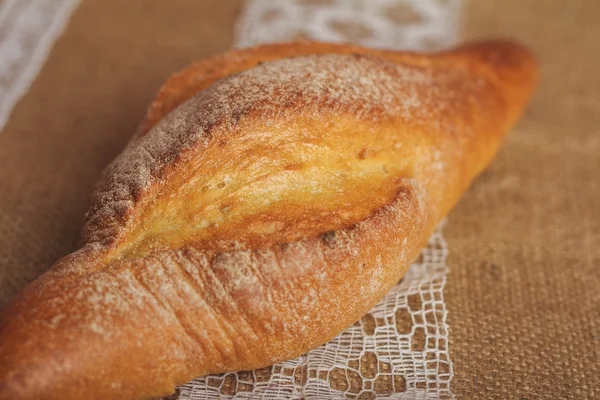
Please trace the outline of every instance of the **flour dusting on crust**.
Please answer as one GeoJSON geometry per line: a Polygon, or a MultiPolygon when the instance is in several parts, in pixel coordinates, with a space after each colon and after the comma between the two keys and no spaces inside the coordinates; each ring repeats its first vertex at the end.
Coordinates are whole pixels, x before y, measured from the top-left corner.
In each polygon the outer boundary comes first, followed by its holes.
{"type": "Polygon", "coordinates": [[[262,64],[219,81],[181,105],[156,125],[151,131],[132,146],[128,147],[106,170],[94,194],[84,229],[84,238],[89,242],[109,244],[118,238],[120,228],[126,224],[132,208],[152,184],[166,178],[165,173],[186,150],[205,148],[216,132],[223,135],[233,135],[240,120],[249,115],[266,122],[275,121],[286,111],[295,110],[303,115],[317,117],[325,112],[352,115],[358,120],[371,119],[377,121],[400,117],[407,118],[424,117],[423,113],[431,111],[431,107],[421,107],[422,102],[430,97],[425,88],[432,87],[432,74],[423,67],[399,65],[377,57],[359,54],[324,54],[283,59],[262,64]]]}

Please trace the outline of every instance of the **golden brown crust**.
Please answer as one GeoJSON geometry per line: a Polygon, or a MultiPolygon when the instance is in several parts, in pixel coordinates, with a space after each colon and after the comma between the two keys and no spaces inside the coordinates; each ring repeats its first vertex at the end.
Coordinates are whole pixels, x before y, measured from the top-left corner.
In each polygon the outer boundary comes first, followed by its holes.
{"type": "Polygon", "coordinates": [[[84,229],[85,247],[61,260],[0,313],[0,399],[143,399],[171,393],[176,385],[203,374],[260,367],[301,354],[331,338],[365,314],[403,274],[441,218],[450,210],[475,176],[490,162],[508,128],[514,123],[534,88],[537,71],[529,52],[507,42],[485,42],[430,56],[318,43],[270,45],[227,53],[191,66],[168,81],[150,107],[147,118],[123,154],[108,167],[96,189],[84,229]]]}

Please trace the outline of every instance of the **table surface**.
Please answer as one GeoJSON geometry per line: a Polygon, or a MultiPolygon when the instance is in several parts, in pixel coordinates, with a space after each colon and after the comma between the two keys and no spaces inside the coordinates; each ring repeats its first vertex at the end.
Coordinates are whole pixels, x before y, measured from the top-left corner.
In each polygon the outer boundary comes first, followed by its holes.
{"type": "MultiPolygon", "coordinates": [[[[533,102],[489,170],[478,179],[449,218],[445,233],[450,249],[448,282],[444,293],[449,313],[450,349],[455,375],[451,388],[458,398],[547,398],[576,399],[600,397],[600,179],[596,175],[600,168],[600,56],[598,52],[600,2],[593,0],[491,0],[467,2],[464,36],[470,39],[502,35],[520,39],[535,51],[542,65],[542,81],[533,102]]],[[[0,137],[0,305],[60,257],[74,249],[92,188],[104,166],[118,153],[136,127],[156,89],[169,74],[192,61],[226,49],[231,44],[233,25],[243,2],[235,1],[83,0],[28,94],[19,102],[0,137]]]]}

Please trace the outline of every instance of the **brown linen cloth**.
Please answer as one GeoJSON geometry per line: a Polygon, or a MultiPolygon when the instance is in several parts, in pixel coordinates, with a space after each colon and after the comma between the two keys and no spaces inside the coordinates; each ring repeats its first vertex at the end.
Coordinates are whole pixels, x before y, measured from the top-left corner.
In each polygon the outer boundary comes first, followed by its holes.
{"type": "MultiPolygon", "coordinates": [[[[600,3],[595,0],[568,1],[558,0],[473,0],[467,5],[467,37],[509,35],[527,42],[541,58],[543,79],[536,99],[490,169],[476,182],[449,219],[444,232],[449,243],[451,271],[445,293],[449,314],[451,355],[455,373],[452,389],[459,399],[576,399],[600,397],[600,249],[600,178],[595,176],[600,166],[600,61],[597,51],[600,34],[600,3]]],[[[0,305],[4,305],[15,292],[46,270],[56,259],[76,248],[77,239],[92,187],[104,166],[118,153],[136,127],[155,91],[169,74],[192,61],[229,48],[241,1],[84,0],[28,93],[15,109],[0,137],[0,305]]]]}
{"type": "Polygon", "coordinates": [[[503,35],[521,39],[536,52],[542,65],[541,82],[533,103],[509,138],[492,167],[479,178],[450,216],[445,232],[450,251],[448,284],[444,293],[449,313],[450,351],[455,373],[452,388],[458,399],[600,399],[600,34],[600,1],[487,0],[470,2],[466,18],[468,38],[503,35]]]}

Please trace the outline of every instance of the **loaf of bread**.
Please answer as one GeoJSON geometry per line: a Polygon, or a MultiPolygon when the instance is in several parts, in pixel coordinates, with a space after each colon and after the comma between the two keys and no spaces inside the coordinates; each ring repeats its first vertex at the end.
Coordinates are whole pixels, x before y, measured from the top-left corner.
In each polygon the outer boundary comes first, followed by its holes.
{"type": "Polygon", "coordinates": [[[173,393],[175,386],[205,374],[258,368],[297,356],[329,340],[363,316],[401,278],[434,229],[495,154],[505,133],[515,122],[530,97],[536,82],[537,66],[529,52],[518,45],[502,41],[473,43],[448,52],[426,55],[311,42],[271,45],[234,51],[199,62],[170,78],[154,100],[142,125],[119,157],[105,171],[96,187],[83,230],[83,247],[62,259],[0,312],[0,399],[76,400],[115,399],[147,399],[173,393]]]}

